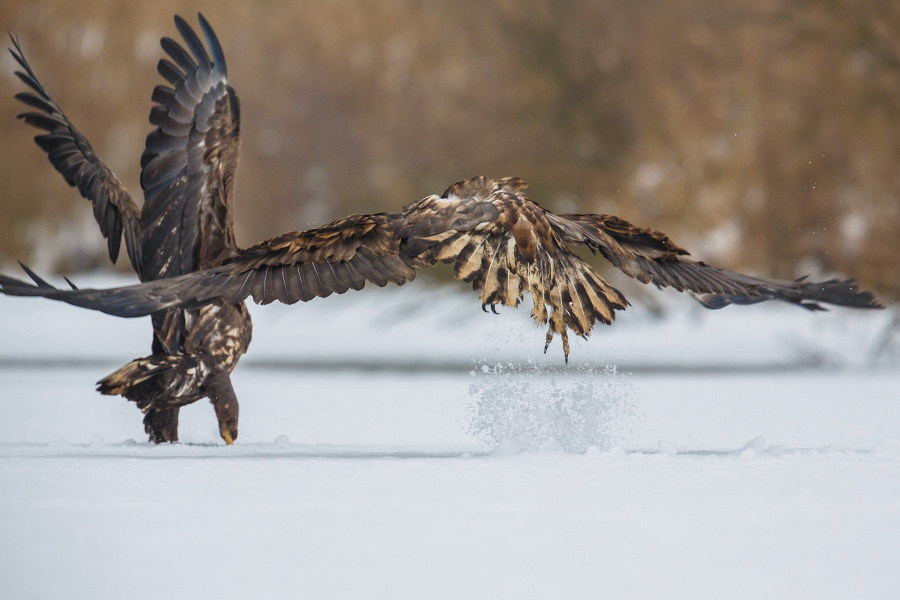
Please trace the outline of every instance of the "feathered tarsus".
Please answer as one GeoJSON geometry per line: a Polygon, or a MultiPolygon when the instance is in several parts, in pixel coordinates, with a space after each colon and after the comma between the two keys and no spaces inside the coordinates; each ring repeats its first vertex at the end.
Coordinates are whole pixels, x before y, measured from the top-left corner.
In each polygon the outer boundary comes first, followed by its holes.
{"type": "MultiPolygon", "coordinates": [[[[175,19],[189,52],[167,37],[161,44],[173,61],[162,59],[158,71],[173,86],[154,89],[151,121],[158,129],[149,135],[141,164],[146,201],[140,216],[143,284],[102,290],[55,288],[26,268],[34,284],[0,275],[0,292],[8,295],[45,297],[122,317],[153,316],[155,355],[130,364],[100,383],[106,393],[123,393],[143,407],[173,410],[177,428],[177,407],[207,395],[213,400],[223,438],[230,444],[237,435],[237,403],[228,375],[250,342],[250,323],[243,301],[250,296],[261,305],[276,301],[288,304],[360,289],[367,283],[402,285],[415,277],[417,270],[441,263],[452,263],[455,275],[480,292],[482,307],[517,306],[527,291],[533,302],[532,315],[536,323],[548,325],[544,350],[558,334],[568,361],[568,331],[587,338],[597,322],[609,324],[629,304],[622,294],[573,251],[583,245],[638,281],[692,292],[709,308],[779,299],[815,311],[824,303],[863,308],[881,307],[870,292],[860,290],[853,280],[814,283],[750,277],[692,260],[663,233],[640,228],[611,215],[552,214],[522,194],[527,185],[519,178],[492,179],[477,177],[452,184],[441,196],[429,196],[393,213],[353,215],[314,229],[288,233],[240,251],[234,243],[231,209],[238,150],[239,122],[237,96],[226,83],[223,53],[209,25],[200,19],[212,56],[182,19],[175,19]],[[127,390],[139,390],[139,397],[128,396],[127,390]]],[[[178,439],[171,420],[151,412],[144,422],[154,441],[178,439]]],[[[27,63],[18,59],[36,84],[27,63]]]]}

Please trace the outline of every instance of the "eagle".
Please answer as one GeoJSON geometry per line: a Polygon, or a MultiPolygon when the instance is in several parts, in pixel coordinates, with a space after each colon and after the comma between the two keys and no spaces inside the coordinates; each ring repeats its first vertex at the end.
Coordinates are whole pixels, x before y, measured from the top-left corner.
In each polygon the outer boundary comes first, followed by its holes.
{"type": "Polygon", "coordinates": [[[19,98],[42,112],[24,115],[27,122],[49,132],[50,140],[39,141],[56,167],[91,200],[113,257],[113,238],[123,234],[141,284],[105,289],[58,289],[22,264],[31,282],[0,274],[0,294],[47,298],[125,318],[151,315],[154,327],[154,354],[134,361],[99,382],[100,392],[123,395],[142,408],[151,442],[177,441],[177,408],[207,396],[214,405],[222,437],[228,445],[237,437],[238,405],[229,376],[250,342],[250,322],[244,302],[292,304],[374,286],[402,285],[414,279],[419,269],[450,263],[456,278],[471,284],[479,294],[482,310],[517,306],[529,295],[535,324],[547,326],[544,353],[557,335],[568,363],[570,333],[587,338],[597,323],[610,324],[629,304],[626,298],[577,253],[581,246],[642,283],[689,292],[707,308],[778,300],[812,310],[824,310],[822,303],[859,308],[882,308],[874,296],[851,280],[782,280],[742,275],[695,260],[664,233],[635,226],[613,215],[552,213],[525,195],[526,183],[517,177],[474,177],[450,185],[443,193],[406,204],[397,212],[351,215],[316,228],[288,233],[240,250],[233,241],[231,210],[238,145],[238,99],[225,80],[224,56],[213,32],[201,14],[200,22],[212,56],[182,18],[175,19],[189,52],[167,37],[162,45],[172,61],[163,59],[158,70],[172,86],[156,87],[151,122],[158,127],[148,138],[142,161],[145,204],[138,219],[128,196],[42,89],[19,51],[17,58],[27,73],[19,75],[37,94],[19,98]]]}
{"type": "MultiPolygon", "coordinates": [[[[174,18],[185,46],[165,36],[160,44],[169,57],[158,61],[158,71],[168,84],[154,87],[149,122],[156,127],[147,137],[141,160],[141,185],[145,200],[140,210],[114,173],[107,167],[38,80],[15,37],[10,52],[22,69],[15,74],[31,90],[15,96],[32,110],[18,117],[43,132],[34,138],[64,179],[92,203],[94,215],[107,242],[110,259],[116,263],[123,235],[130,263],[141,281],[152,281],[218,266],[238,253],[233,228],[234,181],[240,148],[239,99],[227,82],[227,70],[223,50],[212,28],[201,14],[198,19],[210,52],[183,18],[174,18]]],[[[154,443],[177,441],[179,408],[207,396],[215,408],[222,438],[229,444],[237,437],[238,405],[229,375],[249,344],[253,327],[245,305],[214,301],[197,308],[163,310],[153,315],[152,355],[136,359],[99,381],[98,390],[103,394],[124,396],[142,409],[146,434],[154,443]]]]}

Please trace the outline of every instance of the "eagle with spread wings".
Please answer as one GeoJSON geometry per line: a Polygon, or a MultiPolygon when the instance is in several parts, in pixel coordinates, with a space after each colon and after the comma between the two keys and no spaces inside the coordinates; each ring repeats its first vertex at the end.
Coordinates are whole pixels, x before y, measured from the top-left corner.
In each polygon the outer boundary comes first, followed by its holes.
{"type": "MultiPolygon", "coordinates": [[[[200,14],[199,21],[209,52],[189,25],[179,17],[174,20],[186,47],[167,37],[160,44],[169,57],[158,61],[158,71],[168,84],[155,86],[150,121],[156,128],[148,135],[141,159],[141,185],[145,199],[140,211],[118,178],[107,167],[38,80],[16,39],[10,52],[22,69],[15,74],[32,90],[15,96],[32,110],[19,117],[43,132],[34,138],[58,172],[90,202],[102,234],[107,239],[110,259],[116,262],[123,236],[130,263],[142,282],[158,280],[218,266],[238,254],[233,229],[234,180],[240,147],[238,98],[227,82],[227,71],[223,50],[208,22],[200,14]]],[[[221,436],[229,444],[237,437],[238,405],[229,375],[250,342],[252,325],[244,304],[216,300],[197,307],[154,312],[152,355],[134,360],[97,383],[102,394],[121,395],[136,403],[145,415],[143,424],[151,442],[177,442],[179,407],[208,396],[218,417],[221,436]]]]}
{"type": "Polygon", "coordinates": [[[16,45],[16,58],[27,72],[18,74],[37,94],[20,94],[19,99],[41,112],[24,114],[25,121],[50,133],[36,138],[58,170],[91,201],[114,260],[121,235],[142,284],[106,289],[57,289],[23,265],[32,283],[0,275],[0,293],[17,296],[40,296],[122,317],[152,316],[154,329],[153,355],[133,361],[100,382],[99,391],[135,400],[146,414],[145,426],[152,442],[177,440],[177,408],[206,396],[213,402],[223,439],[230,444],[237,437],[238,406],[229,375],[250,342],[250,320],[243,302],[291,304],[362,289],[368,282],[380,287],[412,281],[418,269],[449,262],[457,278],[470,283],[479,294],[483,310],[518,306],[528,292],[535,323],[547,326],[544,352],[558,335],[567,362],[570,332],[586,338],[598,322],[608,324],[630,303],[598,272],[575,253],[579,245],[603,257],[615,267],[639,281],[690,292],[707,308],[778,300],[821,311],[821,303],[861,308],[881,308],[875,297],[852,280],[816,282],[760,278],[727,271],[693,259],[661,232],[640,228],[612,215],[552,213],[525,196],[522,179],[476,177],[450,185],[444,192],[407,204],[397,213],[355,214],[314,229],[288,233],[241,250],[234,243],[231,212],[239,133],[237,97],[226,82],[224,55],[212,30],[201,15],[200,20],[212,57],[182,18],[175,19],[189,52],[167,37],[161,44],[172,60],[160,61],[159,71],[171,85],[156,87],[151,122],[158,127],[148,138],[141,164],[145,204],[139,214],[125,191],[42,88],[16,45]]]}

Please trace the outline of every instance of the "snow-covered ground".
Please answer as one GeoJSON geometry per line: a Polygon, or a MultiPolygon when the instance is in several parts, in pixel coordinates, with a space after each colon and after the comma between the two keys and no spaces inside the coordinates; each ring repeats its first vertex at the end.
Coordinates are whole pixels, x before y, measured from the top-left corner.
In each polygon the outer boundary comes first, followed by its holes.
{"type": "MultiPolygon", "coordinates": [[[[486,316],[471,294],[417,282],[403,289],[372,290],[293,307],[254,307],[255,341],[233,376],[242,408],[238,443],[224,447],[209,403],[198,403],[182,411],[181,445],[150,447],[144,440],[139,413],[131,404],[93,392],[94,381],[149,348],[149,321],[124,321],[40,300],[0,299],[0,598],[900,598],[900,351],[882,339],[891,315],[841,310],[816,315],[787,306],[735,307],[713,313],[666,295],[667,317],[661,320],[637,305],[586,341],[574,339],[570,367],[564,367],[558,340],[543,356],[543,332],[528,324],[527,309],[486,316]]],[[[76,278],[81,285],[112,283],[108,277],[76,278]]]]}

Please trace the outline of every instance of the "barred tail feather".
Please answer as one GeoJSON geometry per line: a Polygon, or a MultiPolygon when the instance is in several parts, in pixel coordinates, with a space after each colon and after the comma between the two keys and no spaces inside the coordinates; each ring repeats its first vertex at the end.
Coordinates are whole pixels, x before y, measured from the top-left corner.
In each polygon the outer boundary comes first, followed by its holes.
{"type": "Polygon", "coordinates": [[[568,330],[582,337],[588,337],[596,322],[610,323],[615,317],[615,311],[624,309],[629,304],[619,291],[614,288],[588,264],[555,244],[548,250],[536,235],[520,234],[520,238],[530,240],[528,248],[523,249],[519,239],[505,232],[471,230],[432,236],[430,241],[435,244],[431,249],[433,259],[454,264],[455,277],[472,283],[474,289],[480,292],[483,305],[500,304],[513,307],[518,306],[526,290],[531,295],[534,305],[531,315],[538,325],[549,324],[548,344],[557,333],[562,337],[564,352],[568,354],[568,330]]]}
{"type": "Polygon", "coordinates": [[[103,395],[120,395],[128,397],[134,389],[150,380],[163,374],[173,371],[182,360],[182,357],[174,356],[159,356],[155,355],[144,358],[136,359],[100,380],[97,384],[97,390],[103,395]]]}
{"type": "Polygon", "coordinates": [[[545,294],[543,302],[546,306],[539,313],[551,310],[547,340],[548,345],[556,333],[562,337],[564,352],[568,357],[568,329],[582,337],[588,337],[597,321],[608,324],[615,320],[615,311],[625,309],[629,304],[622,294],[612,286],[589,265],[573,255],[559,252],[556,262],[556,277],[552,278],[550,290],[545,294]]]}
{"type": "Polygon", "coordinates": [[[103,395],[120,395],[136,403],[142,412],[146,414],[152,409],[163,409],[185,405],[203,397],[199,391],[206,376],[204,365],[193,356],[180,354],[176,355],[154,355],[134,360],[97,382],[97,390],[103,395]]]}

